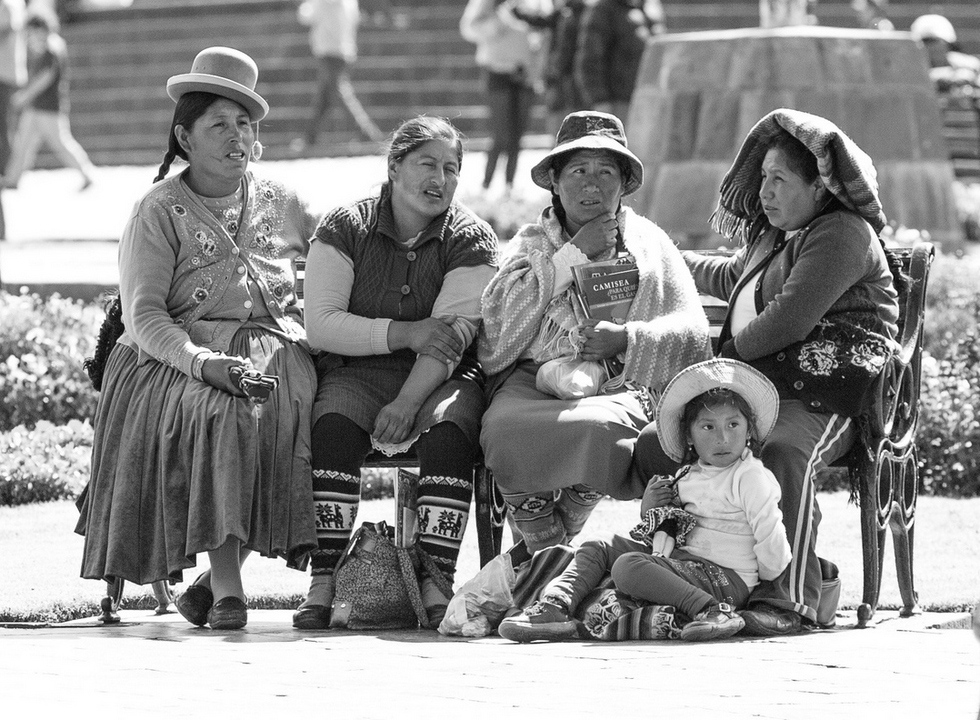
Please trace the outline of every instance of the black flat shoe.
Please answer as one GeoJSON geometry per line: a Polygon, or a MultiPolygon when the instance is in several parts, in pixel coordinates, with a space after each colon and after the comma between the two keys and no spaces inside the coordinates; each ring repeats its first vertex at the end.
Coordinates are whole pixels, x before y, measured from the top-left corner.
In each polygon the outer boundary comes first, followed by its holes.
{"type": "Polygon", "coordinates": [[[294,628],[305,630],[317,630],[328,629],[330,620],[331,608],[323,605],[309,605],[298,608],[294,613],[292,620],[294,628]]]}
{"type": "Polygon", "coordinates": [[[244,628],[247,622],[247,608],[243,600],[234,596],[228,596],[216,602],[210,609],[207,615],[207,621],[210,627],[215,630],[235,630],[244,628]]]}
{"type": "Polygon", "coordinates": [[[740,614],[745,623],[742,634],[750,636],[763,637],[771,637],[793,635],[802,632],[802,623],[800,615],[791,611],[779,609],[768,605],[760,604],[749,610],[743,610],[740,614]]]}
{"type": "Polygon", "coordinates": [[[196,626],[204,626],[208,621],[208,614],[214,602],[212,591],[206,587],[192,584],[181,594],[177,597],[175,604],[178,611],[187,621],[196,626]]]}

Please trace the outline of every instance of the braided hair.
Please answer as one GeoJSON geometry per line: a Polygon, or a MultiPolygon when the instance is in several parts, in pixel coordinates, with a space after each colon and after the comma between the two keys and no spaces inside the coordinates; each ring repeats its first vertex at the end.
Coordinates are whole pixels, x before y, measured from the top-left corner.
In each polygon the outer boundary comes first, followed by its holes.
{"type": "Polygon", "coordinates": [[[83,367],[97,391],[101,391],[105,367],[108,357],[117,341],[124,331],[121,301],[117,292],[106,295],[103,305],[106,316],[99,330],[94,356],[86,358],[83,363],[83,367]]]}

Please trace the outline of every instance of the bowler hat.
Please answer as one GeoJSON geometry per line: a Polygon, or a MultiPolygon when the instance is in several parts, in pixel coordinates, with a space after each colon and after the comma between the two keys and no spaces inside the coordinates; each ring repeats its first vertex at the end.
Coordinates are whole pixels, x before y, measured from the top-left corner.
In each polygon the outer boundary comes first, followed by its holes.
{"type": "Polygon", "coordinates": [[[596,111],[580,111],[566,115],[557,134],[555,147],[539,162],[531,169],[531,177],[535,184],[546,189],[552,189],[549,171],[558,156],[582,149],[606,150],[623,157],[628,161],[630,169],[629,177],[624,178],[623,194],[628,195],[640,187],[643,180],[643,167],[641,162],[627,147],[627,141],[622,121],[614,115],[596,111]]]}
{"type": "Polygon", "coordinates": [[[661,446],[667,455],[679,462],[683,462],[688,428],[682,427],[685,408],[690,401],[702,394],[716,388],[727,389],[739,394],[748,404],[754,416],[754,424],[751,428],[754,439],[761,443],[769,436],[776,423],[779,401],[778,393],[771,381],[756,369],[742,362],[728,358],[714,358],[693,365],[679,372],[666,386],[657,409],[657,433],[661,446]]]}
{"type": "Polygon", "coordinates": [[[246,54],[238,50],[227,47],[216,46],[202,50],[194,59],[190,73],[176,75],[170,78],[167,83],[168,95],[176,102],[187,92],[206,92],[226,98],[242,105],[253,122],[263,119],[269,110],[268,103],[254,91],[257,82],[258,70],[255,62],[246,54]]]}

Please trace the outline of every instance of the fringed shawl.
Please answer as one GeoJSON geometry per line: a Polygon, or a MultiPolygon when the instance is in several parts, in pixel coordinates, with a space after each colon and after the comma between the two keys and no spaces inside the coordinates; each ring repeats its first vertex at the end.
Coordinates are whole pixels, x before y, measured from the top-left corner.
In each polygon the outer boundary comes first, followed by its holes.
{"type": "Polygon", "coordinates": [[[877,174],[871,158],[831,121],[818,116],[790,109],[779,109],[768,114],[755,125],[745,139],[733,164],[722,182],[718,206],[710,218],[711,228],[725,237],[744,244],[758,229],[765,218],[759,196],[761,184],[761,166],[769,143],[781,130],[785,130],[805,145],[816,158],[820,177],[824,185],[844,206],[860,215],[879,233],[887,223],[878,194],[877,174]]]}
{"type": "MultiPolygon", "coordinates": [[[[623,235],[626,249],[635,258],[639,273],[639,286],[627,317],[628,342],[622,380],[659,393],[670,379],[683,368],[710,357],[708,326],[693,280],[680,254],[667,235],[658,226],[625,207],[617,217],[623,235]]],[[[526,352],[538,335],[542,319],[552,300],[555,273],[552,256],[566,242],[561,225],[550,206],[543,211],[537,224],[524,226],[511,242],[516,245],[484,292],[482,299],[482,323],[478,348],[481,364],[488,374],[500,373],[514,363],[526,352]]]]}

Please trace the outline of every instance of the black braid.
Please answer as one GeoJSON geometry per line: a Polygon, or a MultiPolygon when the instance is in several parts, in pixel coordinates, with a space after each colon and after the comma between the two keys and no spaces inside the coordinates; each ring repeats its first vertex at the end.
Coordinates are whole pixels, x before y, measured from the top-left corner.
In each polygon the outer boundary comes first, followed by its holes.
{"type": "Polygon", "coordinates": [[[159,167],[157,176],[153,179],[153,184],[165,178],[176,155],[172,150],[169,149],[165,154],[163,161],[159,167]]]}
{"type": "Polygon", "coordinates": [[[104,304],[106,316],[100,328],[94,356],[84,359],[83,366],[95,389],[101,392],[105,366],[109,356],[118,339],[123,333],[125,329],[122,317],[122,310],[120,297],[116,292],[106,297],[104,304]]]}

